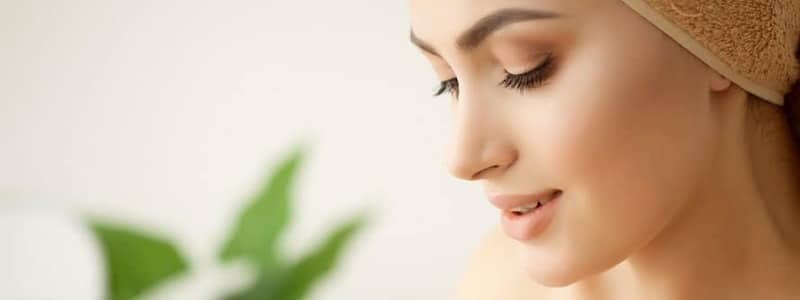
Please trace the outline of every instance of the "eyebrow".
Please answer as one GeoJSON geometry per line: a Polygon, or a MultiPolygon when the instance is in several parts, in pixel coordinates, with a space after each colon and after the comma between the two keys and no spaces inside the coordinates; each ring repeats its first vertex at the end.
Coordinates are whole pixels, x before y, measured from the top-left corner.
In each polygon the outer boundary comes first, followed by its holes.
{"type": "MultiPolygon", "coordinates": [[[[457,38],[456,43],[459,48],[463,50],[470,50],[475,48],[481,44],[487,37],[496,31],[508,25],[519,22],[533,20],[557,18],[561,16],[557,13],[548,11],[516,8],[506,8],[494,12],[478,20],[474,25],[464,32],[457,38]]],[[[440,56],[431,45],[423,41],[416,36],[412,29],[410,32],[410,38],[411,42],[423,50],[435,55],[440,56]]]]}

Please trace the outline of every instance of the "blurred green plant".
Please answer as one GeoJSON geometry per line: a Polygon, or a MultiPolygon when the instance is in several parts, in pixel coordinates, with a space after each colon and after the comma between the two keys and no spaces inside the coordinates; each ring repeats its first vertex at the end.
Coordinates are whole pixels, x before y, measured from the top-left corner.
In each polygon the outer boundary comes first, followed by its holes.
{"type": "Polygon", "coordinates": [[[92,221],[90,225],[93,232],[100,242],[101,248],[104,254],[107,276],[107,298],[115,300],[132,299],[154,286],[184,271],[188,268],[188,264],[172,244],[160,238],[141,232],[133,230],[117,225],[96,221],[92,221]]]}
{"type": "MultiPolygon", "coordinates": [[[[329,233],[326,239],[304,256],[295,261],[289,261],[281,251],[280,237],[290,222],[292,194],[295,179],[306,152],[302,146],[298,146],[275,169],[267,181],[241,212],[227,240],[220,250],[218,260],[223,263],[241,260],[253,267],[257,274],[253,283],[241,290],[225,296],[224,300],[303,300],[316,284],[334,269],[345,247],[368,221],[366,212],[362,212],[340,224],[329,233]]],[[[162,238],[126,227],[90,219],[89,223],[102,248],[107,269],[108,295],[109,300],[123,300],[134,299],[145,292],[187,270],[189,266],[173,244],[162,238]]]]}

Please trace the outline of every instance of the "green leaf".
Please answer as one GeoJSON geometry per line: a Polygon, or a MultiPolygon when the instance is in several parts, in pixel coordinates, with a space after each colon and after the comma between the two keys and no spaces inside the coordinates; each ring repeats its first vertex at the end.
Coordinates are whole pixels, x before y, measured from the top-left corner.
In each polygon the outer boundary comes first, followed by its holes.
{"type": "Polygon", "coordinates": [[[274,297],[275,291],[279,290],[288,272],[284,266],[283,266],[272,269],[262,269],[259,273],[253,285],[242,291],[235,292],[223,298],[225,300],[263,300],[276,299],[274,297]]]}
{"type": "Polygon", "coordinates": [[[188,264],[181,256],[173,245],[167,241],[117,225],[108,224],[90,220],[90,226],[94,234],[99,241],[103,252],[106,267],[108,291],[108,298],[112,300],[124,300],[131,299],[140,295],[144,292],[171,277],[187,270],[188,264]]]}
{"type": "Polygon", "coordinates": [[[278,295],[273,299],[296,300],[302,299],[310,291],[314,284],[323,278],[335,267],[343,251],[344,247],[366,222],[366,218],[363,214],[341,225],[329,235],[326,241],[308,255],[302,259],[290,270],[289,277],[282,289],[278,290],[278,295]]]}
{"type": "Polygon", "coordinates": [[[289,221],[291,196],[292,189],[297,171],[304,156],[303,147],[299,146],[278,166],[267,183],[263,186],[247,207],[241,212],[236,225],[222,249],[219,256],[220,260],[226,262],[236,259],[243,258],[255,264],[259,269],[272,268],[282,263],[278,252],[278,240],[289,221]]]}
{"type": "Polygon", "coordinates": [[[361,228],[365,226],[367,219],[365,214],[361,214],[340,225],[328,235],[325,241],[312,251],[290,267],[283,269],[279,274],[265,270],[260,274],[256,283],[248,291],[226,298],[226,300],[299,300],[304,298],[320,280],[330,273],[337,263],[346,245],[361,228]]]}

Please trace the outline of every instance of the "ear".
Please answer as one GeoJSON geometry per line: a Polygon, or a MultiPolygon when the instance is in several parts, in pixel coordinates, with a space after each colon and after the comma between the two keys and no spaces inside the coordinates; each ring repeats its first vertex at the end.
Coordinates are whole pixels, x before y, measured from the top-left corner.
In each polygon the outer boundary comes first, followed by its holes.
{"type": "Polygon", "coordinates": [[[727,89],[731,86],[731,81],[725,77],[714,71],[711,72],[711,77],[709,82],[709,86],[712,92],[719,92],[723,91],[727,89]]]}

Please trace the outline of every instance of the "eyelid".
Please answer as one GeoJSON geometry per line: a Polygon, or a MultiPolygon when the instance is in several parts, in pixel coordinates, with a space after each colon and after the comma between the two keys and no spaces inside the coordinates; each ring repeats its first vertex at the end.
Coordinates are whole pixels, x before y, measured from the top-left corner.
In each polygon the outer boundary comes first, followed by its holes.
{"type": "Polygon", "coordinates": [[[510,68],[506,68],[505,71],[507,74],[514,75],[523,75],[531,72],[542,66],[550,61],[553,57],[553,52],[547,52],[539,56],[542,57],[536,61],[532,66],[527,66],[523,68],[516,69],[510,68]]]}
{"type": "Polygon", "coordinates": [[[540,86],[550,78],[557,67],[556,64],[557,57],[552,53],[546,56],[546,59],[537,66],[529,71],[518,75],[506,72],[506,78],[500,82],[500,85],[508,88],[514,88],[523,91],[529,88],[540,86]]]}

